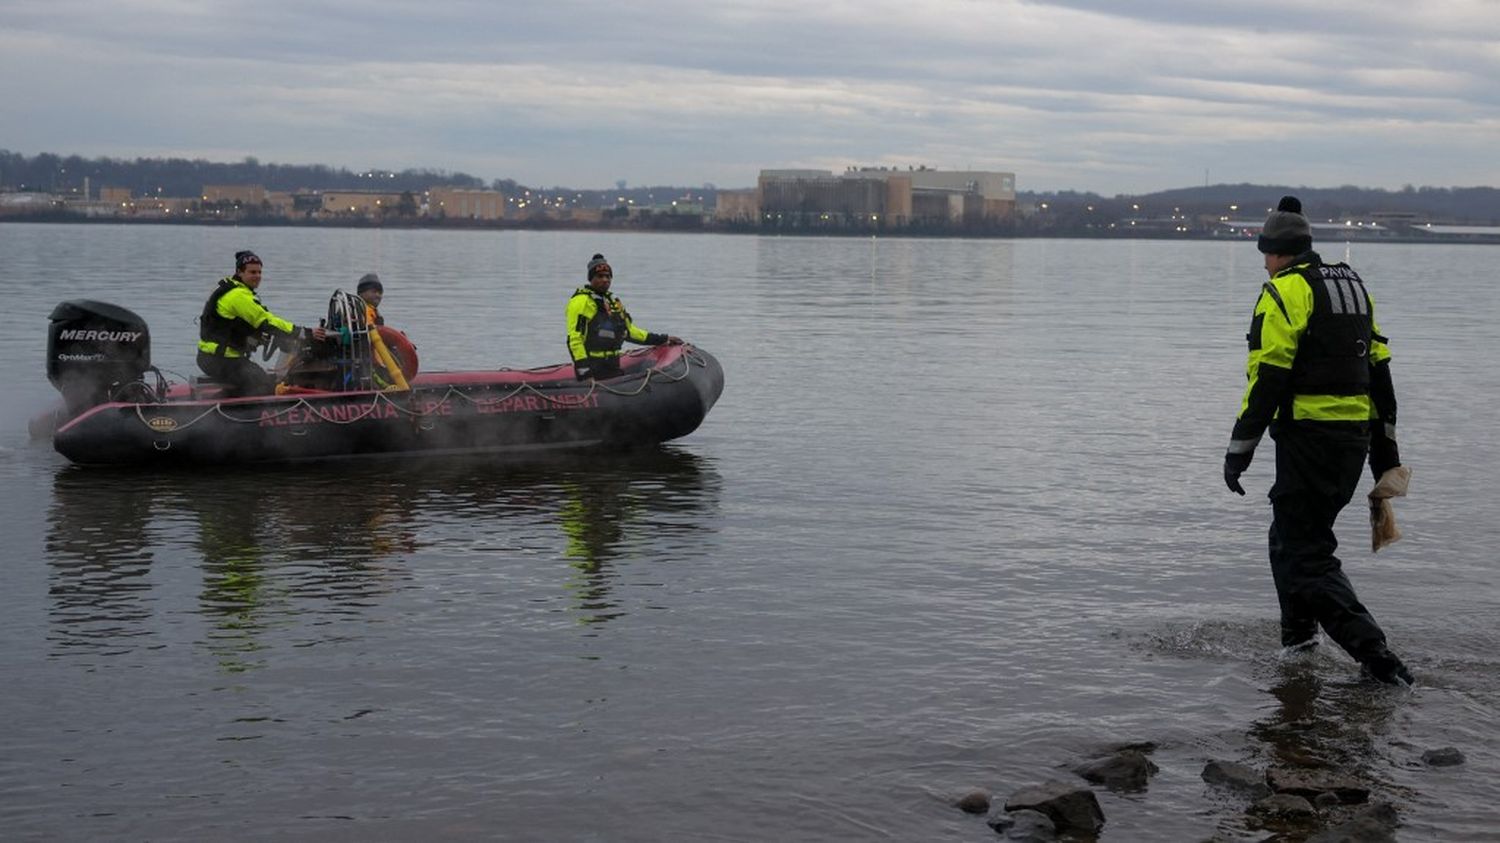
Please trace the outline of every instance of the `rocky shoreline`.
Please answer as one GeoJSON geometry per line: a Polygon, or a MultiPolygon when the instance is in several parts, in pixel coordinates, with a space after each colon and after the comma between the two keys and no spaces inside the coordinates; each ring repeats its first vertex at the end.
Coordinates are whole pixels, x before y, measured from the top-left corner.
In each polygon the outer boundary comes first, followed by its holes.
{"type": "MultiPolygon", "coordinates": [[[[1325,765],[1255,767],[1235,760],[1208,760],[1200,776],[1211,788],[1241,802],[1248,828],[1267,833],[1273,840],[1303,840],[1318,843],[1339,843],[1343,841],[1394,841],[1401,820],[1397,807],[1386,800],[1371,800],[1371,788],[1356,777],[1325,765]]],[[[1070,770],[1086,784],[1051,779],[1013,791],[997,808],[989,792],[975,788],[954,799],[953,806],[969,814],[984,815],[987,825],[1003,839],[1018,841],[1085,841],[1097,839],[1108,821],[1090,784],[1115,792],[1141,794],[1160,770],[1150,757],[1157,747],[1153,742],[1118,743],[1074,764],[1070,770]]],[[[1433,767],[1456,766],[1466,762],[1462,752],[1452,746],[1423,752],[1422,762],[1433,767]]]]}

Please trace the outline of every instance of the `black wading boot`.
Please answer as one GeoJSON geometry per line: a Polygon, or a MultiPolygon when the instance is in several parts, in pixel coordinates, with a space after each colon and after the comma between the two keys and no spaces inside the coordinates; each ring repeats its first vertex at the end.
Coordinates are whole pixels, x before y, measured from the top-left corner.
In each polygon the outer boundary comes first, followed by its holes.
{"type": "Polygon", "coordinates": [[[1414,676],[1401,660],[1384,645],[1369,656],[1361,660],[1364,670],[1373,678],[1385,684],[1411,686],[1415,681],[1414,676]]]}

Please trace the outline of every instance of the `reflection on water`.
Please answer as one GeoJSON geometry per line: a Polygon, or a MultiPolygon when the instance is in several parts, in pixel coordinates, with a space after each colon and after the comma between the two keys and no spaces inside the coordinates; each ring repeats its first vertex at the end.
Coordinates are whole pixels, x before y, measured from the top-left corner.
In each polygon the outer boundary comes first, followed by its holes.
{"type": "Polygon", "coordinates": [[[1295,768],[1334,768],[1357,775],[1368,767],[1374,748],[1371,736],[1384,730],[1391,713],[1390,703],[1382,703],[1382,689],[1372,683],[1349,679],[1336,683],[1326,682],[1310,660],[1306,663],[1284,664],[1269,691],[1276,702],[1274,710],[1251,726],[1250,733],[1263,747],[1274,765],[1295,768]]]}
{"type": "Polygon", "coordinates": [[[1330,682],[1323,678],[1337,658],[1316,653],[1295,655],[1278,666],[1278,674],[1268,691],[1277,702],[1273,711],[1254,722],[1248,732],[1266,754],[1272,765],[1285,768],[1335,769],[1368,782],[1378,751],[1376,737],[1387,733],[1395,707],[1410,694],[1403,690],[1383,687],[1370,680],[1349,677],[1346,665],[1337,666],[1345,678],[1330,682]]]}
{"type": "Polygon", "coordinates": [[[654,449],[630,455],[630,459],[578,466],[557,485],[556,519],[566,540],[564,553],[573,572],[568,583],[578,621],[586,625],[603,623],[624,614],[613,591],[620,575],[616,566],[628,558],[667,553],[696,533],[713,531],[709,518],[717,512],[717,475],[704,471],[704,460],[689,453],[666,449],[654,449]]]}
{"type": "Polygon", "coordinates": [[[48,522],[53,627],[58,656],[73,651],[103,654],[128,651],[122,641],[160,647],[163,625],[178,627],[193,613],[208,621],[199,633],[227,671],[255,666],[260,634],[268,625],[307,611],[345,613],[391,590],[403,577],[393,559],[412,544],[412,532],[390,492],[373,483],[334,481],[312,472],[290,478],[252,472],[143,474],[91,471],[68,466],[55,473],[48,522]],[[152,610],[183,583],[202,577],[196,612],[152,610]],[[192,550],[185,570],[179,550],[192,550]],[[154,571],[153,556],[164,560],[154,571]]]}
{"type": "Polygon", "coordinates": [[[370,606],[401,589],[417,588],[413,559],[464,544],[473,553],[559,535],[571,611],[583,625],[599,624],[624,613],[615,591],[620,567],[630,559],[669,556],[677,543],[714,528],[707,523],[717,509],[718,478],[701,457],[662,447],[620,455],[579,455],[519,463],[465,459],[381,462],[277,471],[182,472],[142,474],[61,468],[54,477],[47,534],[54,654],[114,655],[169,643],[171,630],[186,627],[226,672],[239,672],[266,664],[268,639],[305,647],[339,633],[328,628],[307,639],[309,622],[324,626],[363,615],[370,606]],[[189,580],[202,580],[194,609],[175,608],[166,596],[189,580]]]}
{"type": "Polygon", "coordinates": [[[145,531],[153,501],[148,496],[135,494],[134,486],[108,477],[90,476],[67,469],[56,476],[46,544],[47,556],[52,574],[48,589],[53,627],[49,635],[59,656],[81,651],[108,653],[129,651],[140,637],[149,634],[152,544],[145,531]]]}
{"type": "MultiPolygon", "coordinates": [[[[1378,685],[1373,680],[1345,678],[1331,682],[1324,677],[1334,659],[1317,652],[1293,655],[1277,666],[1278,671],[1268,691],[1276,702],[1267,715],[1256,720],[1247,731],[1254,749],[1263,753],[1270,767],[1296,772],[1339,774],[1369,787],[1377,800],[1397,799],[1404,803],[1410,796],[1383,774],[1390,766],[1382,744],[1387,739],[1396,708],[1410,697],[1410,692],[1378,685]]],[[[1304,819],[1270,817],[1257,820],[1261,828],[1290,835],[1287,839],[1303,839],[1310,828],[1304,819]]],[[[1329,809],[1321,808],[1326,824],[1331,824],[1329,809]]],[[[1336,668],[1347,678],[1347,664],[1336,668]]]]}
{"type": "MultiPolygon", "coordinates": [[[[266,633],[273,626],[290,624],[313,612],[325,620],[358,616],[365,606],[410,582],[411,576],[401,559],[416,547],[414,517],[399,495],[378,473],[335,473],[313,469],[290,474],[228,473],[182,496],[181,509],[198,528],[193,544],[201,561],[202,588],[198,608],[207,622],[206,645],[226,671],[235,672],[263,665],[266,633]]],[[[337,633],[326,630],[315,640],[297,639],[297,647],[317,643],[337,633]]]]}
{"type": "Polygon", "coordinates": [[[608,471],[583,471],[560,484],[559,524],[567,539],[565,553],[575,573],[569,581],[580,623],[599,624],[621,615],[618,601],[610,594],[618,574],[614,569],[615,560],[643,553],[658,553],[696,532],[713,529],[701,515],[710,514],[718,495],[704,496],[706,485],[700,458],[686,453],[665,450],[648,452],[622,465],[610,465],[608,471]]]}
{"type": "Polygon", "coordinates": [[[575,593],[581,622],[587,624],[605,622],[619,615],[613,610],[617,604],[610,597],[610,582],[613,576],[606,564],[620,552],[619,548],[625,536],[623,521],[627,516],[624,508],[629,505],[617,497],[618,490],[597,489],[575,482],[567,484],[565,491],[567,496],[560,511],[561,526],[568,539],[566,553],[577,574],[569,580],[569,588],[575,593]]]}

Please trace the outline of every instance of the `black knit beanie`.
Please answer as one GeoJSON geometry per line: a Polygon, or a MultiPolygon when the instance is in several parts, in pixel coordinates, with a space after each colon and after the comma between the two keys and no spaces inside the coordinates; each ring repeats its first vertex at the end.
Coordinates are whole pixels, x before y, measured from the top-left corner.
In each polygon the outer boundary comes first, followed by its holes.
{"type": "Polygon", "coordinates": [[[242,269],[249,264],[262,264],[261,260],[254,252],[247,250],[242,250],[235,253],[235,261],[236,271],[242,269]]]}
{"type": "Polygon", "coordinates": [[[1268,217],[1257,242],[1259,251],[1265,254],[1290,255],[1294,257],[1312,249],[1311,225],[1303,214],[1300,200],[1293,196],[1283,196],[1275,209],[1268,217]]]}

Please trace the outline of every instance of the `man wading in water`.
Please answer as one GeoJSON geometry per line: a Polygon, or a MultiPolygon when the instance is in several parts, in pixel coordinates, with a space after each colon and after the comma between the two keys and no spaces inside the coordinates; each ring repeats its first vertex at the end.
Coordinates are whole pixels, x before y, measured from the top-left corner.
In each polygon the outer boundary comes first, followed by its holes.
{"type": "Polygon", "coordinates": [[[1297,648],[1316,646],[1318,625],[1378,681],[1411,685],[1414,676],[1387,647],[1384,633],[1357,597],[1335,554],[1334,521],[1357,487],[1366,457],[1376,478],[1401,464],[1395,439],[1396,403],[1389,366],[1390,353],[1374,319],[1373,303],[1357,273],[1345,264],[1325,264],[1312,247],[1311,229],[1298,200],[1288,195],[1268,217],[1258,242],[1270,280],[1262,287],[1249,331],[1248,385],[1225,458],[1224,471],[1227,488],[1240,495],[1246,494],[1239,481],[1267,427],[1275,443],[1276,479],[1269,492],[1274,514],[1269,536],[1269,557],[1280,605],[1282,646],[1297,648]]]}

